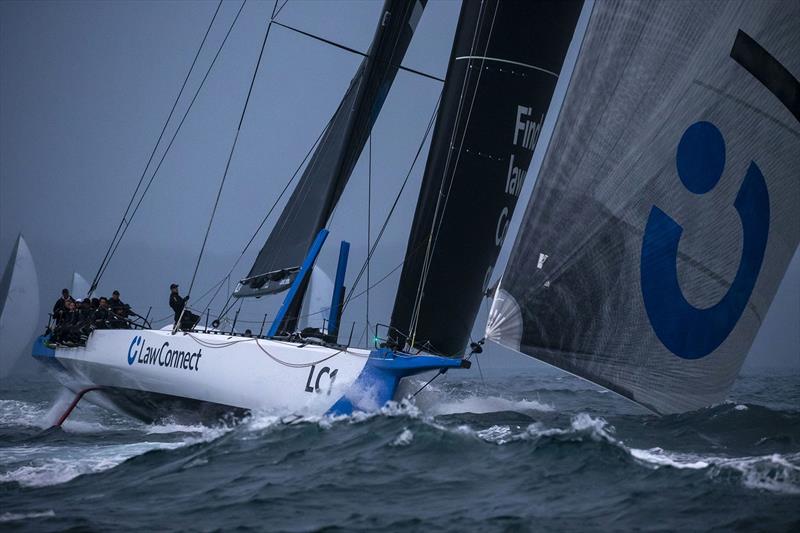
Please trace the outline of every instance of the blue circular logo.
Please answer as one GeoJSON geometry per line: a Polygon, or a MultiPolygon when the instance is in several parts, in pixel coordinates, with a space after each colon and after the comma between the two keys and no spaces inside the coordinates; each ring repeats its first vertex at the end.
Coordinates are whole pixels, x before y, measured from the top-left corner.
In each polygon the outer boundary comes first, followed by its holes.
{"type": "Polygon", "coordinates": [[[139,346],[141,342],[141,336],[135,336],[132,340],[128,352],[128,356],[127,360],[129,365],[133,365],[134,362],[138,353],[138,347],[135,351],[133,346],[139,346]]]}
{"type": "Polygon", "coordinates": [[[701,121],[693,124],[685,131],[677,147],[676,164],[678,175],[685,187],[690,191],[696,194],[703,194],[712,190],[720,180],[724,171],[726,156],[725,142],[723,136],[717,127],[709,122],[701,121]]]}
{"type": "MultiPolygon", "coordinates": [[[[647,315],[655,333],[664,346],[683,359],[698,359],[708,355],[718,348],[733,330],[742,315],[754,289],[764,257],[769,232],[770,212],[769,195],[765,179],[756,163],[751,161],[733,204],[740,218],[742,227],[742,254],[735,277],[730,284],[727,293],[713,306],[701,309],[694,306],[687,301],[679,284],[677,266],[679,244],[684,228],[666,213],[654,205],[651,209],[643,237],[640,265],[642,294],[647,315]]],[[[678,176],[685,188],[696,194],[708,193],[720,181],[725,165],[725,141],[719,129],[709,122],[697,122],[688,127],[678,145],[676,159],[678,176]]]]}

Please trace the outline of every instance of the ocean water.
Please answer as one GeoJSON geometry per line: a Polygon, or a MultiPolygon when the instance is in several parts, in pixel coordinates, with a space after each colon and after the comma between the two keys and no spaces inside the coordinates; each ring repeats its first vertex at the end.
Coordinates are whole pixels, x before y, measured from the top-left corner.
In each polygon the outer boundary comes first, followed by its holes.
{"type": "Polygon", "coordinates": [[[255,413],[243,420],[207,426],[186,426],[168,422],[146,425],[83,403],[62,429],[41,429],[60,389],[43,377],[6,383],[0,391],[0,530],[64,530],[141,531],[145,530],[384,531],[699,530],[800,531],[800,376],[775,373],[741,376],[725,404],[687,414],[658,417],[583,381],[556,373],[515,374],[482,380],[453,373],[434,383],[413,401],[391,406],[376,414],[332,419],[324,418],[289,424],[274,414],[255,413]]]}

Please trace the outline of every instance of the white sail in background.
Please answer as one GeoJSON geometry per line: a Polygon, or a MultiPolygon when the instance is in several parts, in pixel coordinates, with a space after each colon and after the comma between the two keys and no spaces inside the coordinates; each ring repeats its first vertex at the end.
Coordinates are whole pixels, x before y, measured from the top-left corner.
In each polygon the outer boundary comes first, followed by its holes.
{"type": "Polygon", "coordinates": [[[302,314],[299,320],[300,329],[307,327],[312,327],[323,328],[323,321],[327,321],[329,316],[331,300],[333,292],[334,284],[330,276],[318,266],[314,266],[310,276],[309,286],[302,309],[302,314]]]}
{"type": "Polygon", "coordinates": [[[72,281],[71,290],[71,294],[74,299],[80,300],[88,296],[90,286],[89,282],[82,276],[78,273],[74,271],[72,281]]]}
{"type": "Polygon", "coordinates": [[[17,359],[25,352],[35,333],[39,322],[39,290],[37,274],[31,253],[21,234],[17,240],[0,282],[0,377],[7,376],[17,359]]]}

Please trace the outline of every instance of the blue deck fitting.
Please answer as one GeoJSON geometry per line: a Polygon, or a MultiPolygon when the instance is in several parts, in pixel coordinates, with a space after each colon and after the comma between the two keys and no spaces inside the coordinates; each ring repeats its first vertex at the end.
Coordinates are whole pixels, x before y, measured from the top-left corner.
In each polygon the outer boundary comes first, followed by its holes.
{"type": "Polygon", "coordinates": [[[50,339],[49,335],[41,335],[35,339],[32,349],[32,356],[37,357],[55,357],[55,350],[48,345],[49,339],[50,339]]]}
{"type": "Polygon", "coordinates": [[[64,369],[63,365],[60,363],[56,357],[55,350],[49,346],[50,335],[40,335],[34,342],[32,349],[32,356],[38,361],[50,367],[60,370],[64,369]]]}
{"type": "Polygon", "coordinates": [[[433,370],[445,371],[451,368],[469,368],[470,362],[463,359],[448,358],[430,355],[412,355],[393,351],[387,348],[381,348],[372,351],[363,370],[346,394],[333,405],[326,414],[331,415],[349,415],[356,411],[373,411],[380,408],[393,399],[398,385],[402,378],[433,370]]]}
{"type": "Polygon", "coordinates": [[[327,229],[321,229],[311,247],[281,306],[272,324],[268,333],[268,337],[273,337],[277,334],[279,329],[292,302],[297,295],[300,287],[313,266],[316,259],[329,233],[327,229]]]}
{"type": "Polygon", "coordinates": [[[330,309],[329,319],[328,334],[334,337],[338,337],[338,334],[342,312],[344,285],[344,281],[348,259],[350,243],[346,241],[341,241],[339,258],[330,309]]]}

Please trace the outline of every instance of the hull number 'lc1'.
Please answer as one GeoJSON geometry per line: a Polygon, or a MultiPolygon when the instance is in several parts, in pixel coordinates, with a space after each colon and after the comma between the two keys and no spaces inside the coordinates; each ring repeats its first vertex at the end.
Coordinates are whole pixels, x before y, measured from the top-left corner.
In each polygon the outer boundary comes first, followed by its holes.
{"type": "Polygon", "coordinates": [[[331,369],[326,366],[320,369],[315,378],[316,365],[311,365],[305,388],[305,392],[312,393],[319,393],[320,389],[321,381],[324,375],[327,375],[328,381],[327,391],[326,394],[330,395],[338,370],[339,369],[331,369]]]}

